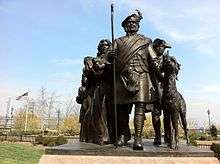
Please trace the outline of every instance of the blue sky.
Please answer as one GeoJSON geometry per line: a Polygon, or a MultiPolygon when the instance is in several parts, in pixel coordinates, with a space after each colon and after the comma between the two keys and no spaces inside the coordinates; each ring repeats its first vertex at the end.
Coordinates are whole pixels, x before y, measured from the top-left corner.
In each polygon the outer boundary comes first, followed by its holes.
{"type": "MultiPolygon", "coordinates": [[[[4,114],[6,102],[9,96],[13,99],[17,96],[28,90],[33,98],[37,95],[39,90],[42,86],[46,87],[49,91],[55,91],[58,95],[64,99],[71,96],[75,97],[80,82],[82,67],[82,61],[85,56],[95,56],[97,45],[100,39],[106,38],[111,39],[110,26],[110,0],[78,0],[80,1],[68,0],[63,1],[57,0],[40,0],[36,1],[24,0],[0,0],[0,75],[1,79],[0,88],[0,113],[4,114]]],[[[206,0],[180,1],[150,1],[115,0],[115,38],[125,34],[121,26],[121,22],[127,15],[131,14],[137,9],[143,12],[143,18],[139,32],[153,39],[157,37],[167,40],[173,47],[170,51],[182,65],[178,83],[178,88],[185,98],[187,103],[188,114],[188,118],[198,119],[202,123],[207,120],[207,109],[211,109],[211,118],[213,122],[220,124],[220,53],[220,15],[219,13],[220,1],[216,0],[204,1],[206,0]]]]}

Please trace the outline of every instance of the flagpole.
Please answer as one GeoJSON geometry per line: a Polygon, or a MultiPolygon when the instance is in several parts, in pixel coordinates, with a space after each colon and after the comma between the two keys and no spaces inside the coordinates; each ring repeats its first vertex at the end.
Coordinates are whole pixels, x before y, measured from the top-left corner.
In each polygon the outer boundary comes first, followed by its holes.
{"type": "Polygon", "coordinates": [[[28,95],[29,93],[29,89],[28,92],[26,92],[23,94],[17,97],[16,100],[21,100],[22,98],[27,96],[26,103],[27,103],[25,109],[26,107],[25,112],[25,120],[24,131],[27,131],[27,125],[28,115],[28,111],[29,105],[28,107],[29,103],[29,99],[28,95]]]}
{"type": "Polygon", "coordinates": [[[26,132],[27,131],[27,127],[28,115],[28,109],[29,105],[28,107],[29,101],[29,97],[27,97],[27,102],[25,114],[25,124],[24,131],[26,132]]]}
{"type": "MultiPolygon", "coordinates": [[[[118,127],[117,123],[118,125],[117,118],[117,99],[116,84],[116,61],[114,57],[113,64],[113,90],[114,94],[113,98],[114,106],[114,114],[115,120],[114,118],[115,124],[115,142],[116,140],[115,145],[117,149],[118,146],[118,131],[117,127],[118,129],[117,125],[118,127]]],[[[111,30],[112,40],[113,50],[114,48],[114,43],[115,45],[114,36],[114,6],[112,2],[111,7],[111,30]]]]}

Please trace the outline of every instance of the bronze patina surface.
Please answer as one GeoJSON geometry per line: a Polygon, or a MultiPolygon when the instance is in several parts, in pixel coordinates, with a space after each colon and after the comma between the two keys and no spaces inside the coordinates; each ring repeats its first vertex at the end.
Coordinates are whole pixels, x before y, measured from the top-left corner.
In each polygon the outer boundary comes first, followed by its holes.
{"type": "Polygon", "coordinates": [[[112,31],[112,44],[108,39],[104,39],[99,42],[97,50],[98,50],[96,57],[89,56],[84,58],[84,65],[81,85],[76,99],[77,103],[81,104],[80,119],[81,126],[80,137],[80,142],[93,143],[100,145],[114,144],[118,147],[131,146],[127,144],[132,139],[129,124],[129,115],[134,106],[134,117],[133,119],[134,127],[133,150],[143,150],[145,147],[142,141],[142,134],[146,112],[151,112],[153,126],[155,133],[153,144],[157,146],[161,145],[161,122],[160,117],[163,112],[164,134],[164,142],[168,148],[175,149],[179,148],[178,130],[179,118],[181,121],[187,142],[189,145],[186,117],[186,104],[183,97],[178,91],[176,85],[177,76],[180,70],[180,64],[174,56],[170,56],[168,51],[165,52],[166,49],[171,47],[164,39],[157,38],[152,41],[150,38],[138,33],[140,26],[140,22],[143,18],[142,14],[138,9],[137,12],[128,16],[122,21],[121,25],[125,31],[125,35],[115,39],[112,31]]]}

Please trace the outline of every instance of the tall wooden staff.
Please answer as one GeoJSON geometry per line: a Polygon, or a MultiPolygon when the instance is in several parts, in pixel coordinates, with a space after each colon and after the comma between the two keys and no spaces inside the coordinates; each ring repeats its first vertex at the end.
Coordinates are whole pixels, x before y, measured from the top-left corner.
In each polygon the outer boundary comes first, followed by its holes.
{"type": "MultiPolygon", "coordinates": [[[[117,121],[117,100],[116,85],[116,60],[114,55],[113,64],[113,79],[114,97],[113,95],[114,99],[114,108],[115,124],[115,133],[116,149],[118,146],[118,136],[117,121]]],[[[112,42],[112,48],[114,51],[114,43],[115,45],[114,41],[115,43],[114,38],[114,20],[113,22],[114,18],[114,6],[115,5],[111,4],[111,26],[112,42]]]]}

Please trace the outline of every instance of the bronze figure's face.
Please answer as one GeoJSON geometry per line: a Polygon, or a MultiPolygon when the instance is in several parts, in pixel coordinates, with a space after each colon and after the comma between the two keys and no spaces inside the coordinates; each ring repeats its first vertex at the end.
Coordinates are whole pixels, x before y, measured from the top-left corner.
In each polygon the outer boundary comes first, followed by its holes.
{"type": "Polygon", "coordinates": [[[130,34],[134,34],[138,32],[139,28],[139,23],[136,19],[135,17],[129,17],[131,18],[127,20],[124,27],[126,33],[130,34]]]}
{"type": "Polygon", "coordinates": [[[163,55],[166,48],[171,48],[171,46],[164,40],[157,38],[153,41],[153,47],[158,57],[163,55]]]}
{"type": "Polygon", "coordinates": [[[105,41],[101,44],[101,48],[103,52],[106,52],[110,46],[110,44],[106,41],[105,41]]]}
{"type": "Polygon", "coordinates": [[[143,17],[142,18],[142,14],[139,10],[135,10],[137,11],[137,14],[135,13],[131,15],[130,15],[124,19],[124,20],[121,24],[125,31],[127,35],[133,35],[137,33],[139,29],[139,25],[140,21],[143,17]]]}
{"type": "Polygon", "coordinates": [[[106,53],[110,46],[111,46],[111,42],[109,40],[105,39],[103,41],[102,39],[99,43],[98,48],[97,48],[99,53],[98,54],[97,56],[99,56],[106,53]]]}
{"type": "Polygon", "coordinates": [[[155,48],[155,50],[158,56],[162,56],[166,48],[163,44],[161,44],[155,48]]]}

